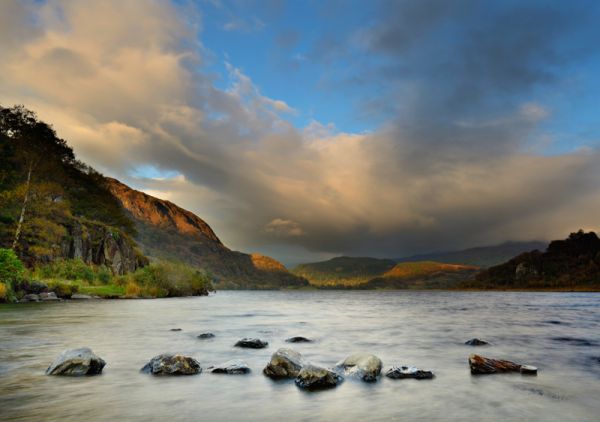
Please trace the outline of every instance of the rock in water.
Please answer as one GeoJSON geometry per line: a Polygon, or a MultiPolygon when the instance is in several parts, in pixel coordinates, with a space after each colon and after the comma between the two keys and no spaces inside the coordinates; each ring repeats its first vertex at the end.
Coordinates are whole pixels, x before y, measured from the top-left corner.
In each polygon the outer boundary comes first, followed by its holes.
{"type": "Polygon", "coordinates": [[[21,300],[21,302],[39,302],[40,300],[39,296],[36,294],[26,294],[21,300]]]}
{"type": "Polygon", "coordinates": [[[374,382],[380,374],[382,367],[382,361],[374,355],[365,353],[356,353],[337,363],[336,368],[341,371],[343,371],[345,375],[358,377],[367,382],[374,382]]]}
{"type": "Polygon", "coordinates": [[[216,336],[212,333],[203,333],[199,335],[196,337],[200,339],[206,339],[213,338],[216,336]]]}
{"type": "Polygon", "coordinates": [[[192,375],[201,373],[202,369],[199,362],[190,357],[182,355],[176,355],[162,354],[152,358],[141,370],[141,372],[150,373],[154,375],[192,375]]]}
{"type": "Polygon", "coordinates": [[[330,370],[309,364],[306,364],[300,371],[295,381],[295,383],[298,387],[311,390],[331,388],[336,386],[343,381],[343,377],[330,370]]]}
{"type": "Polygon", "coordinates": [[[251,371],[248,365],[244,361],[238,360],[231,360],[222,364],[214,366],[209,367],[208,370],[210,372],[220,374],[246,374],[251,371]]]}
{"type": "Polygon", "coordinates": [[[434,378],[433,372],[429,371],[421,370],[415,367],[400,366],[402,367],[393,367],[386,372],[386,377],[394,379],[403,379],[410,378],[419,380],[426,379],[430,379],[434,378]]]}
{"type": "Polygon", "coordinates": [[[178,332],[183,330],[180,328],[171,328],[170,331],[174,332],[178,332]]]}
{"type": "Polygon", "coordinates": [[[520,372],[521,365],[515,363],[510,361],[493,359],[484,357],[475,354],[469,355],[469,363],[472,374],[491,374],[501,372],[520,372]]]}
{"type": "Polygon", "coordinates": [[[295,336],[285,340],[286,342],[291,343],[297,343],[308,342],[312,342],[312,340],[305,337],[299,336],[295,336]]]}
{"type": "Polygon", "coordinates": [[[93,299],[92,296],[83,294],[73,294],[71,297],[72,300],[89,300],[93,299]]]}
{"type": "Polygon", "coordinates": [[[84,347],[85,348],[69,349],[62,352],[51,365],[47,368],[46,373],[48,375],[80,376],[87,375],[96,375],[101,373],[103,368],[106,364],[105,361],[93,353],[91,349],[84,347]]]}
{"type": "Polygon", "coordinates": [[[521,374],[526,375],[537,375],[537,367],[529,365],[521,365],[520,372],[521,374]]]}
{"type": "Polygon", "coordinates": [[[268,346],[268,342],[263,341],[259,339],[253,338],[244,338],[240,340],[235,344],[235,347],[250,348],[259,349],[264,348],[268,346]]]}
{"type": "Polygon", "coordinates": [[[275,379],[280,378],[296,378],[303,366],[302,356],[297,352],[288,348],[279,348],[272,356],[270,361],[262,372],[267,376],[275,379]]]}
{"type": "Polygon", "coordinates": [[[481,346],[490,344],[487,341],[481,340],[477,338],[474,338],[465,342],[466,345],[477,346],[481,346]]]}
{"type": "Polygon", "coordinates": [[[57,296],[55,292],[48,292],[46,293],[41,293],[39,294],[39,298],[43,301],[56,301],[60,300],[57,296]]]}

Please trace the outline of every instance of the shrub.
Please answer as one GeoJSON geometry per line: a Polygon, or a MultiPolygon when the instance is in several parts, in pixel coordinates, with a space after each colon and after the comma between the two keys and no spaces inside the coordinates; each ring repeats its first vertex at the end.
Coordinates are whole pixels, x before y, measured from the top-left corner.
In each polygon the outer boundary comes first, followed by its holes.
{"type": "Polygon", "coordinates": [[[111,272],[107,268],[103,266],[98,270],[97,277],[98,281],[99,281],[104,284],[108,284],[111,280],[112,276],[111,272]]]}
{"type": "Polygon", "coordinates": [[[109,271],[104,267],[97,269],[87,264],[82,259],[66,259],[62,260],[57,260],[47,264],[37,266],[33,272],[33,276],[44,279],[50,279],[55,278],[75,281],[79,280],[91,283],[97,278],[102,282],[106,283],[110,281],[111,275],[109,271]]]}
{"type": "Polygon", "coordinates": [[[140,286],[134,282],[129,282],[125,288],[125,292],[126,296],[131,297],[139,297],[141,294],[142,290],[140,286]]]}
{"type": "Polygon", "coordinates": [[[50,291],[54,292],[58,297],[65,298],[70,298],[74,294],[78,292],[79,286],[60,281],[53,281],[48,283],[48,287],[50,291]]]}
{"type": "Polygon", "coordinates": [[[24,272],[25,270],[23,265],[15,253],[12,249],[0,249],[0,282],[4,283],[8,290],[23,279],[24,272]]]}
{"type": "Polygon", "coordinates": [[[149,292],[151,291],[158,294],[151,294],[156,297],[171,296],[203,295],[213,288],[210,281],[210,277],[204,272],[193,268],[187,265],[180,263],[166,262],[162,262],[154,263],[140,269],[132,275],[133,280],[140,285],[144,286],[149,292]]]}
{"type": "Polygon", "coordinates": [[[8,298],[8,289],[7,285],[1,282],[0,283],[0,301],[6,301],[8,298]]]}

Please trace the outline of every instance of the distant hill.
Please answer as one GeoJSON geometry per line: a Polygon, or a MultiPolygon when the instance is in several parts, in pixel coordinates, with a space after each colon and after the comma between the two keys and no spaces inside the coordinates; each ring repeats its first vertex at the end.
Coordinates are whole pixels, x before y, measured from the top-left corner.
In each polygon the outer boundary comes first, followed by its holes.
{"type": "Polygon", "coordinates": [[[461,286],[482,289],[529,289],[545,288],[552,289],[583,289],[600,290],[600,240],[594,232],[587,233],[580,231],[572,234],[565,240],[558,240],[552,241],[544,252],[536,251],[523,253],[500,265],[494,266],[483,271],[473,280],[462,284],[461,286]]]}
{"type": "Polygon", "coordinates": [[[471,265],[485,268],[500,264],[524,252],[529,252],[537,249],[543,251],[546,247],[547,243],[536,241],[531,241],[527,242],[508,242],[493,246],[476,247],[462,250],[441,252],[416,255],[396,259],[396,262],[433,261],[448,263],[466,265],[471,265]]]}
{"type": "Polygon", "coordinates": [[[338,285],[353,286],[367,281],[384,273],[394,267],[395,261],[388,259],[382,259],[363,257],[353,257],[341,256],[326,261],[311,263],[301,264],[292,269],[292,272],[309,280],[311,284],[318,286],[334,286],[338,285]]]}
{"type": "Polygon", "coordinates": [[[398,289],[437,289],[454,288],[460,283],[473,277],[480,269],[475,266],[442,263],[433,261],[418,261],[416,262],[407,262],[399,263],[379,277],[377,277],[360,286],[360,288],[367,289],[381,288],[398,289]]]}
{"type": "Polygon", "coordinates": [[[178,260],[207,270],[215,276],[214,284],[216,288],[251,289],[261,289],[308,286],[308,280],[290,273],[281,263],[272,258],[258,254],[248,254],[231,250],[224,245],[206,222],[194,214],[166,200],[162,200],[133,189],[115,179],[106,178],[106,187],[116,197],[135,223],[137,234],[134,238],[147,256],[151,258],[178,260]]]}

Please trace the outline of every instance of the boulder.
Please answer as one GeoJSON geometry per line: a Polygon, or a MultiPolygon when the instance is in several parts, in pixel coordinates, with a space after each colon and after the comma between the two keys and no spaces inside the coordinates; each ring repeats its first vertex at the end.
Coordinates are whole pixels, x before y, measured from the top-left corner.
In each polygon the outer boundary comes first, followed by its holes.
{"type": "Polygon", "coordinates": [[[465,342],[466,345],[475,346],[481,346],[490,344],[488,342],[477,338],[474,338],[465,342]]]}
{"type": "Polygon", "coordinates": [[[72,300],[91,300],[92,298],[92,296],[84,294],[80,294],[76,293],[78,294],[73,294],[71,297],[72,300]]]}
{"type": "Polygon", "coordinates": [[[520,372],[524,374],[533,374],[537,373],[537,368],[527,365],[518,364],[510,361],[493,359],[484,357],[475,354],[471,354],[468,359],[470,368],[472,374],[490,374],[504,372],[520,372]]]}
{"type": "Polygon", "coordinates": [[[212,333],[203,333],[199,335],[196,337],[200,339],[206,339],[213,338],[216,336],[212,333]]]}
{"type": "Polygon", "coordinates": [[[303,366],[302,356],[297,352],[288,348],[281,348],[271,355],[271,359],[262,372],[267,376],[275,379],[282,378],[296,378],[303,366]]]}
{"type": "Polygon", "coordinates": [[[336,367],[339,371],[343,371],[345,375],[357,377],[367,382],[374,382],[380,374],[382,367],[382,361],[374,355],[365,353],[356,353],[337,363],[336,367]]]}
{"type": "Polygon", "coordinates": [[[312,340],[305,337],[299,336],[295,336],[285,340],[286,342],[291,343],[295,343],[312,342],[312,340]]]}
{"type": "Polygon", "coordinates": [[[105,361],[93,353],[91,349],[84,347],[85,348],[69,349],[62,352],[51,365],[47,369],[45,374],[50,375],[77,376],[90,375],[96,375],[101,373],[103,368],[106,364],[105,361]]]}
{"type": "Polygon", "coordinates": [[[27,294],[23,296],[23,298],[19,301],[22,302],[38,302],[40,301],[40,297],[36,294],[27,294]]]}
{"type": "Polygon", "coordinates": [[[263,341],[259,339],[253,338],[244,338],[240,340],[235,344],[235,347],[260,349],[268,346],[268,342],[263,341]]]}
{"type": "Polygon", "coordinates": [[[40,293],[39,298],[43,301],[56,301],[60,300],[57,296],[55,292],[43,292],[45,293],[40,293]]]}
{"type": "Polygon", "coordinates": [[[155,375],[192,375],[201,373],[202,369],[199,362],[189,356],[179,355],[162,354],[152,358],[141,370],[141,372],[149,373],[155,375]]]}
{"type": "Polygon", "coordinates": [[[231,360],[222,364],[214,366],[209,367],[208,371],[212,373],[223,374],[246,374],[251,371],[247,363],[243,361],[239,360],[231,360]]]}
{"type": "Polygon", "coordinates": [[[335,387],[343,381],[343,377],[330,370],[310,364],[303,366],[295,380],[296,385],[301,388],[310,390],[323,389],[335,387]]]}
{"type": "Polygon", "coordinates": [[[429,371],[422,370],[415,367],[400,366],[402,367],[393,367],[386,372],[386,377],[393,379],[403,379],[410,378],[419,380],[426,379],[430,379],[434,378],[433,372],[429,371]]]}

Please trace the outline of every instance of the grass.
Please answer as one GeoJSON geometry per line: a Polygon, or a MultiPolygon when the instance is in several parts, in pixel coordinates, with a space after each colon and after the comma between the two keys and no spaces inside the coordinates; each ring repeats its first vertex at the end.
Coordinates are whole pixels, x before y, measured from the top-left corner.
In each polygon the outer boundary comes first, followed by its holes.
{"type": "Polygon", "coordinates": [[[79,293],[88,295],[93,296],[98,296],[104,298],[109,298],[120,297],[125,295],[125,287],[114,284],[108,284],[106,285],[101,285],[97,286],[91,285],[79,285],[79,293]]]}

